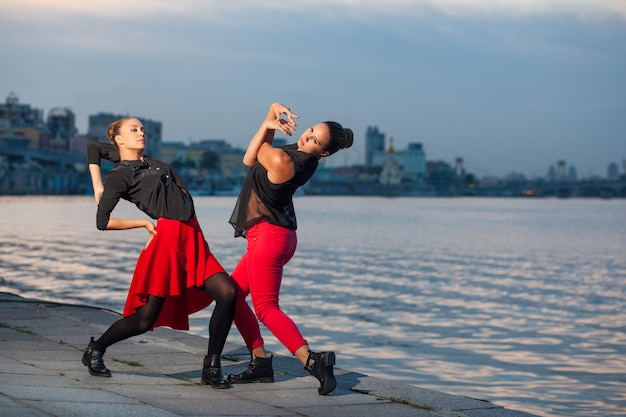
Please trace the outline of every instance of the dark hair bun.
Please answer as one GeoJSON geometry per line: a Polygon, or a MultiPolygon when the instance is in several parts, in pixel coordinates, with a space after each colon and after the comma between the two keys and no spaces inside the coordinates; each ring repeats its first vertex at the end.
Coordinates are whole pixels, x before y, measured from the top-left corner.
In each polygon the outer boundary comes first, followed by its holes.
{"type": "Polygon", "coordinates": [[[353,132],[351,129],[347,128],[345,128],[344,145],[343,143],[342,149],[350,148],[353,144],[353,132]]]}
{"type": "Polygon", "coordinates": [[[329,130],[330,138],[329,144],[326,148],[328,155],[332,155],[341,149],[345,149],[351,147],[353,143],[353,131],[347,128],[343,128],[342,125],[337,122],[332,121],[324,122],[322,123],[326,124],[329,130]]]}

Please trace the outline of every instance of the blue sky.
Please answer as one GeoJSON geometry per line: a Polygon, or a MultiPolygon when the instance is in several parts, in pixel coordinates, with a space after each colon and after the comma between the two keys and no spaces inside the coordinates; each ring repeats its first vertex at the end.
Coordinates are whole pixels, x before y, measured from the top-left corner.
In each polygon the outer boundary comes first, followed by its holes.
{"type": "Polygon", "coordinates": [[[466,168],[480,176],[518,172],[531,176],[542,175],[560,159],[577,168],[579,176],[605,175],[608,163],[626,160],[626,2],[622,0],[412,0],[221,1],[205,0],[138,0],[132,1],[0,0],[0,100],[13,91],[22,102],[47,111],[55,107],[70,107],[76,114],[79,132],[86,133],[88,116],[101,111],[132,115],[162,121],[165,141],[185,141],[219,137],[244,148],[272,101],[284,102],[300,115],[301,129],[323,120],[336,120],[355,131],[356,146],[333,157],[333,165],[358,163],[364,160],[364,136],[367,126],[374,125],[394,140],[395,148],[404,149],[409,142],[422,142],[429,160],[453,161],[463,156],[466,168]]]}

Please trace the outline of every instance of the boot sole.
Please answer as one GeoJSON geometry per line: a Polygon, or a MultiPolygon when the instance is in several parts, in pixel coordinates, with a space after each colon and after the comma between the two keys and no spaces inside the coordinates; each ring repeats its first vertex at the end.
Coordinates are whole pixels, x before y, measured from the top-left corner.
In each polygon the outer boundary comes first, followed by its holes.
{"type": "Polygon", "coordinates": [[[335,365],[335,356],[334,352],[328,352],[327,355],[322,356],[323,364],[325,368],[325,374],[323,378],[322,386],[318,388],[319,395],[325,395],[331,392],[335,389],[337,385],[333,370],[333,366],[335,365]]]}
{"type": "Polygon", "coordinates": [[[271,377],[265,377],[255,378],[247,380],[239,380],[229,379],[232,384],[236,384],[257,383],[272,383],[274,382],[274,378],[273,376],[271,377]]]}
{"type": "Polygon", "coordinates": [[[220,383],[222,384],[216,384],[216,385],[209,383],[211,382],[205,379],[201,379],[201,384],[206,385],[210,385],[212,388],[217,389],[227,389],[232,388],[232,385],[228,384],[220,383]]]}

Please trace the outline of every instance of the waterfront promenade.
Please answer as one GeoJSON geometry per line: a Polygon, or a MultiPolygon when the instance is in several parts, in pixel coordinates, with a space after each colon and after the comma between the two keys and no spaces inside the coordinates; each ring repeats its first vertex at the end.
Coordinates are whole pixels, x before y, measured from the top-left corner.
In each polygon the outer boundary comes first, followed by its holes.
{"type": "MultiPolygon", "coordinates": [[[[104,309],[27,299],[9,293],[0,293],[0,417],[29,417],[147,416],[154,417],[193,416],[317,416],[332,417],[348,416],[371,417],[375,416],[458,417],[533,417],[529,413],[504,409],[489,402],[445,394],[337,368],[338,388],[328,396],[317,395],[318,381],[303,370],[299,362],[292,357],[274,356],[276,383],[237,385],[233,389],[217,390],[200,384],[201,366],[207,343],[205,338],[185,332],[161,328],[116,344],[107,350],[106,363],[113,373],[111,378],[92,377],[80,361],[83,350],[90,337],[99,335],[120,315],[104,309]]],[[[237,373],[246,367],[248,355],[244,346],[228,343],[223,354],[224,374],[237,373]]]]}

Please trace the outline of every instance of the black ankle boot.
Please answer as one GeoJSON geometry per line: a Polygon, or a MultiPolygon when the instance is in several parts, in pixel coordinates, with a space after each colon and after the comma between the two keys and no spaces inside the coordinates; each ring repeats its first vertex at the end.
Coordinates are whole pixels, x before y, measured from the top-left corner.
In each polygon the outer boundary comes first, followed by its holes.
{"type": "Polygon", "coordinates": [[[211,385],[212,388],[219,389],[231,388],[232,386],[228,380],[224,378],[221,372],[220,355],[218,354],[213,354],[205,356],[204,361],[202,374],[201,383],[205,385],[211,385]]]}
{"type": "Polygon", "coordinates": [[[103,356],[106,350],[97,350],[95,344],[93,337],[92,337],[89,343],[87,348],[85,350],[81,361],[83,365],[87,366],[90,374],[96,376],[106,377],[110,377],[111,375],[110,371],[105,367],[103,360],[103,356]]]}
{"type": "Polygon", "coordinates": [[[325,395],[333,391],[336,387],[336,380],[333,371],[333,366],[335,363],[335,356],[334,352],[324,352],[316,353],[310,351],[304,369],[310,373],[320,381],[321,385],[318,389],[318,393],[321,395],[325,395]]]}
{"type": "Polygon", "coordinates": [[[246,369],[241,374],[232,374],[228,375],[228,379],[234,384],[238,384],[255,382],[270,383],[274,382],[274,373],[272,363],[273,356],[266,358],[260,358],[252,355],[251,361],[246,369]]]}

